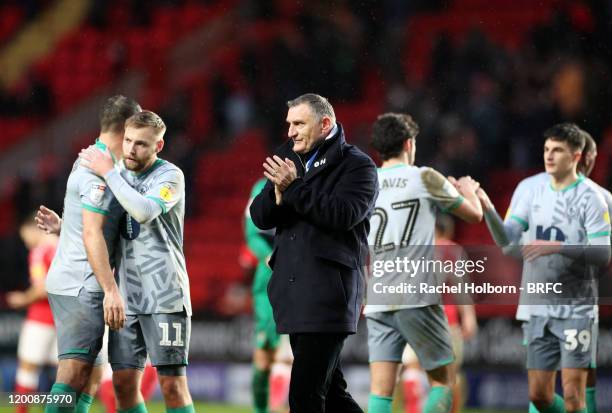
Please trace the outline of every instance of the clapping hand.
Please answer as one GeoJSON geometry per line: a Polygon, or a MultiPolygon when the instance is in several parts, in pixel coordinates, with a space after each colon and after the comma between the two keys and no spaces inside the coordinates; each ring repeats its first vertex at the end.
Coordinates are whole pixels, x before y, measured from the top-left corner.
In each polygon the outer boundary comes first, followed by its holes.
{"type": "Polygon", "coordinates": [[[288,158],[282,159],[275,155],[273,158],[267,157],[265,162],[263,164],[264,170],[264,176],[272,182],[275,186],[276,205],[280,205],[282,201],[282,193],[297,177],[297,169],[294,163],[288,158]]]}

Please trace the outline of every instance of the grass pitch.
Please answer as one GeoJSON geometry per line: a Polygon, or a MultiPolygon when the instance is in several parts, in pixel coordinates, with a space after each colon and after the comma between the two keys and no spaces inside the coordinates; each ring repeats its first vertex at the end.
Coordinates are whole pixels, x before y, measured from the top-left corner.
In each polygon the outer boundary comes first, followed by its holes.
{"type": "MultiPolygon", "coordinates": [[[[195,411],[198,413],[251,413],[252,409],[248,407],[223,405],[197,402],[195,404],[195,411]]],[[[147,402],[147,407],[148,413],[165,413],[165,408],[162,402],[147,402]]],[[[507,411],[494,410],[464,409],[463,413],[520,413],[517,411],[505,410],[507,411]]],[[[90,413],[105,413],[105,410],[97,401],[91,408],[90,413]]],[[[0,413],[14,413],[15,409],[12,407],[4,407],[0,407],[0,413]]],[[[32,413],[43,413],[43,407],[34,407],[29,410],[32,413]]],[[[397,410],[393,413],[404,413],[400,410],[397,410]]]]}

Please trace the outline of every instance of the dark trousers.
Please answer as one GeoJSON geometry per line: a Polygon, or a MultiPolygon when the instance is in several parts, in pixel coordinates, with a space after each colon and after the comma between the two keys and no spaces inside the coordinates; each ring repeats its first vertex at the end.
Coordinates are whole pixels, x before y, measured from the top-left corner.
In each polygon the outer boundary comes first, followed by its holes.
{"type": "Polygon", "coordinates": [[[291,413],[364,413],[347,391],[347,385],[340,366],[340,354],[347,334],[313,333],[290,334],[290,341],[294,357],[289,394],[289,404],[291,413]]]}

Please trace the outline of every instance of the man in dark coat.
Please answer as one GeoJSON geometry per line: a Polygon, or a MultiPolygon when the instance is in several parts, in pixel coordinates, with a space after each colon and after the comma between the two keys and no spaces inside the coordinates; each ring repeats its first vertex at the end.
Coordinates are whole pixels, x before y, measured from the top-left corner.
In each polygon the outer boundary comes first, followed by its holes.
{"type": "Polygon", "coordinates": [[[323,96],[308,93],[288,102],[288,141],[278,149],[275,157],[266,159],[264,166],[267,184],[249,207],[254,224],[262,229],[276,228],[273,253],[268,264],[274,270],[267,289],[279,333],[288,333],[295,359],[291,377],[289,400],[291,413],[312,412],[363,412],[347,391],[339,361],[340,352],[347,335],[356,332],[364,288],[364,269],[368,248],[369,219],[373,210],[378,190],[376,167],[372,160],[357,148],[346,143],[342,127],[335,119],[333,108],[323,96]]]}

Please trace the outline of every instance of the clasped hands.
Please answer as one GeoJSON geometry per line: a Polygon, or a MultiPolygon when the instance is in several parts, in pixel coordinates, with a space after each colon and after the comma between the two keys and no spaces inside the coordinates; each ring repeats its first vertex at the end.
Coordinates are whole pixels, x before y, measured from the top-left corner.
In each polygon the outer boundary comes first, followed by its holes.
{"type": "Polygon", "coordinates": [[[278,156],[275,155],[271,158],[268,156],[263,164],[264,170],[264,176],[274,184],[276,204],[281,206],[282,200],[282,194],[286,189],[297,177],[297,169],[293,161],[288,158],[282,159],[278,156]]]}
{"type": "Polygon", "coordinates": [[[475,192],[479,191],[480,187],[480,183],[469,176],[464,176],[457,179],[452,176],[446,177],[452,185],[456,187],[459,192],[475,192]]]}

